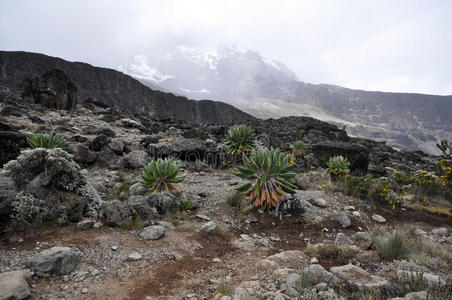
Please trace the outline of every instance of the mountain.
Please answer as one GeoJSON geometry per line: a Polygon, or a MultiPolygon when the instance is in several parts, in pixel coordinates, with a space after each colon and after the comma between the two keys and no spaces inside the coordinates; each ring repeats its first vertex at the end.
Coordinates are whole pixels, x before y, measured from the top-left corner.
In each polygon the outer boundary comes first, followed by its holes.
{"type": "Polygon", "coordinates": [[[84,63],[66,61],[62,59],[41,54],[25,52],[0,51],[0,99],[5,98],[1,95],[18,95],[22,92],[23,84],[26,79],[41,75],[51,69],[58,69],[63,71],[78,88],[78,103],[89,102],[111,107],[115,107],[123,111],[145,114],[158,118],[172,117],[178,120],[183,120],[194,123],[235,123],[255,119],[255,118],[229,104],[210,100],[196,101],[160,91],[153,90],[131,77],[115,70],[97,67],[84,63]]]}
{"type": "Polygon", "coordinates": [[[282,63],[263,58],[257,52],[238,46],[206,50],[181,46],[163,55],[158,61],[152,61],[144,55],[136,55],[132,63],[119,68],[148,86],[197,99],[210,99],[228,102],[259,118],[277,118],[287,116],[309,116],[344,127],[349,134],[373,139],[384,140],[391,146],[409,150],[421,150],[433,154],[440,154],[435,145],[441,139],[452,139],[452,96],[441,96],[406,93],[392,93],[355,90],[327,84],[310,84],[298,80],[295,74],[282,63]]]}

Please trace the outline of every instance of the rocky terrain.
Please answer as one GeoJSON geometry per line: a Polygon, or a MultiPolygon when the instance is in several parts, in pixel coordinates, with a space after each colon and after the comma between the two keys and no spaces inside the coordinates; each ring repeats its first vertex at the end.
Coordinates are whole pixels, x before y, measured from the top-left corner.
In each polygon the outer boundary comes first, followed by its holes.
{"type": "Polygon", "coordinates": [[[387,141],[389,145],[402,149],[422,151],[433,154],[441,154],[435,145],[441,139],[452,139],[452,127],[451,110],[452,96],[442,96],[407,93],[392,93],[357,90],[326,84],[311,84],[299,80],[293,72],[282,63],[266,59],[255,51],[238,46],[207,49],[179,46],[175,50],[162,54],[158,60],[142,55],[135,55],[133,62],[118,68],[152,88],[168,91],[194,99],[210,99],[228,102],[259,118],[278,118],[288,116],[308,116],[341,126],[345,125],[348,133],[352,135],[387,141]]]}
{"type": "MultiPolygon", "coordinates": [[[[0,104],[1,173],[0,182],[0,299],[223,299],[432,299],[451,299],[452,247],[450,200],[439,196],[428,204],[447,206],[442,212],[434,214],[410,205],[403,205],[395,209],[385,203],[347,195],[325,170],[327,160],[334,155],[343,155],[351,161],[351,173],[379,177],[404,172],[435,171],[441,158],[429,156],[421,152],[396,151],[382,142],[350,137],[336,126],[308,117],[289,117],[276,120],[239,120],[252,128],[260,145],[277,147],[288,152],[294,140],[303,140],[307,146],[306,153],[294,160],[296,193],[284,195],[284,204],[276,209],[264,210],[251,207],[243,202],[234,203],[230,197],[244,180],[232,174],[240,161],[226,153],[225,136],[229,126],[218,122],[192,122],[175,118],[160,118],[140,113],[119,110],[113,100],[111,107],[94,102],[78,101],[85,90],[74,92],[71,74],[61,70],[43,73],[24,82],[20,92],[4,92],[0,104]],[[141,182],[142,169],[151,159],[170,156],[180,167],[186,179],[178,184],[181,194],[151,193],[141,182]],[[406,231],[410,255],[403,258],[389,259],[376,250],[375,234],[389,234],[396,229],[406,231]],[[37,132],[54,132],[68,140],[68,153],[60,149],[23,150],[29,146],[25,138],[37,132]]],[[[221,118],[213,110],[208,118],[221,118]]]]}

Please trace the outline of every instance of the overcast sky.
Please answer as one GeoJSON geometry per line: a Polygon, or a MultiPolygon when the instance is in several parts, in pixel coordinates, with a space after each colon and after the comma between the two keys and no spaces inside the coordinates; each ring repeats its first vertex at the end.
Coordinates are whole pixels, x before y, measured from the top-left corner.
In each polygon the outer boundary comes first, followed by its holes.
{"type": "Polygon", "coordinates": [[[442,94],[452,94],[452,1],[417,1],[413,0],[365,1],[361,0],[313,1],[217,0],[207,1],[197,0],[125,1],[103,0],[0,0],[0,49],[38,52],[71,60],[88,62],[95,65],[115,68],[131,60],[134,54],[154,54],[181,44],[191,46],[214,47],[220,45],[237,44],[255,50],[265,57],[278,60],[284,63],[297,74],[300,80],[313,83],[329,83],[359,89],[442,94]]]}

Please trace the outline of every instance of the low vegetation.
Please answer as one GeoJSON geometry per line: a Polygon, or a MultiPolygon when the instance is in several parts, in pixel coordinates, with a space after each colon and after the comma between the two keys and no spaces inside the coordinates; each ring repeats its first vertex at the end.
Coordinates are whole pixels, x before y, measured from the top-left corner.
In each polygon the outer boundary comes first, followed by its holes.
{"type": "Polygon", "coordinates": [[[339,176],[347,175],[350,171],[349,166],[350,168],[350,163],[347,159],[342,156],[335,156],[330,158],[328,162],[328,171],[332,177],[334,179],[335,179],[339,176]]]}
{"type": "Polygon", "coordinates": [[[254,148],[256,143],[256,139],[255,135],[250,127],[245,125],[236,125],[229,128],[226,137],[226,144],[228,153],[234,155],[238,155],[244,152],[249,152],[254,148]]]}
{"type": "Polygon", "coordinates": [[[407,238],[408,233],[398,230],[393,233],[387,233],[381,230],[375,230],[372,235],[373,244],[378,253],[385,259],[389,260],[400,259],[406,258],[411,253],[411,249],[408,243],[407,238]]]}
{"type": "Polygon", "coordinates": [[[249,157],[243,155],[242,159],[245,167],[238,166],[238,172],[233,173],[241,178],[249,180],[250,181],[238,187],[237,191],[245,193],[245,198],[255,205],[254,206],[263,208],[277,206],[282,200],[283,193],[295,193],[296,187],[286,180],[292,178],[297,174],[289,172],[293,166],[289,164],[289,156],[284,154],[278,149],[260,147],[252,151],[249,157]]]}
{"type": "Polygon", "coordinates": [[[51,149],[55,148],[59,148],[69,152],[69,145],[66,140],[62,137],[56,134],[50,133],[52,134],[42,133],[37,133],[30,136],[32,137],[27,138],[27,142],[29,145],[31,149],[40,148],[47,148],[51,149]]]}
{"type": "Polygon", "coordinates": [[[301,155],[305,154],[306,150],[306,146],[304,142],[299,140],[293,143],[292,148],[293,154],[297,155],[301,155]]]}
{"type": "Polygon", "coordinates": [[[145,168],[141,176],[142,178],[142,182],[145,186],[149,188],[151,192],[160,192],[165,191],[170,193],[181,192],[172,185],[182,182],[185,178],[185,176],[178,176],[180,169],[176,163],[169,159],[160,159],[156,160],[152,160],[145,168]]]}

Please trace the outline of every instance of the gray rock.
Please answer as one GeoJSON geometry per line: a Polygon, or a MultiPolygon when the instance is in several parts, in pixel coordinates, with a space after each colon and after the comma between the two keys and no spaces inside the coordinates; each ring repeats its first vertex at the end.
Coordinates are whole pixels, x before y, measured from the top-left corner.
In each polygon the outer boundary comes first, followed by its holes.
{"type": "Polygon", "coordinates": [[[30,288],[31,282],[30,272],[27,270],[21,270],[15,271],[7,272],[0,274],[0,300],[18,300],[25,299],[31,297],[31,292],[30,288]]]}
{"type": "Polygon", "coordinates": [[[214,263],[221,263],[221,259],[219,258],[213,258],[212,261],[214,263]]]}
{"type": "Polygon", "coordinates": [[[9,216],[12,210],[11,203],[14,201],[16,193],[15,187],[13,182],[10,178],[0,174],[0,216],[9,216]]]}
{"type": "Polygon", "coordinates": [[[326,200],[319,198],[317,198],[313,200],[315,205],[320,206],[318,207],[324,208],[328,206],[328,204],[326,200]]]}
{"type": "Polygon", "coordinates": [[[172,194],[166,192],[163,192],[159,193],[155,193],[150,195],[148,200],[151,206],[155,207],[157,210],[159,214],[164,215],[168,212],[173,212],[177,210],[178,208],[176,197],[172,194]]]}
{"type": "Polygon", "coordinates": [[[38,275],[45,276],[52,274],[63,275],[68,274],[74,270],[74,269],[80,261],[80,256],[78,252],[73,250],[68,247],[54,247],[43,251],[35,255],[28,260],[26,264],[28,268],[35,270],[38,275]]]}
{"type": "Polygon", "coordinates": [[[166,227],[164,228],[169,228],[174,229],[175,227],[173,223],[171,222],[161,221],[157,221],[157,224],[166,227]]]}
{"type": "Polygon", "coordinates": [[[88,292],[88,288],[83,288],[81,291],[82,294],[87,294],[88,292]]]}
{"type": "Polygon", "coordinates": [[[109,147],[112,151],[118,155],[120,155],[123,153],[124,149],[124,144],[121,139],[117,138],[113,138],[110,143],[109,146],[109,147]]]}
{"type": "Polygon", "coordinates": [[[149,157],[147,153],[141,150],[133,150],[122,158],[119,162],[119,167],[122,168],[128,168],[132,169],[143,168],[149,161],[149,157]]]}
{"type": "Polygon", "coordinates": [[[91,141],[89,148],[94,151],[99,151],[106,145],[110,142],[110,138],[107,136],[103,134],[101,134],[97,136],[91,141]]]}
{"type": "Polygon", "coordinates": [[[386,219],[382,216],[377,214],[373,214],[375,215],[372,215],[372,219],[377,222],[380,223],[385,223],[386,221],[386,219]]]}
{"type": "Polygon", "coordinates": [[[342,233],[338,233],[336,237],[335,242],[336,244],[347,245],[352,244],[352,242],[346,235],[342,233]]]}
{"type": "Polygon", "coordinates": [[[143,231],[138,235],[142,238],[146,240],[157,240],[163,237],[165,233],[165,227],[161,225],[152,225],[154,226],[149,226],[144,228],[143,231]]]}
{"type": "Polygon", "coordinates": [[[350,264],[342,266],[330,268],[330,272],[336,275],[340,279],[346,282],[351,285],[358,287],[360,289],[378,289],[386,285],[387,285],[387,281],[383,278],[371,275],[366,271],[359,267],[350,264]]]}
{"type": "Polygon", "coordinates": [[[116,166],[118,158],[117,156],[111,149],[104,147],[98,153],[96,160],[96,166],[100,168],[110,168],[116,166]]]}
{"type": "Polygon", "coordinates": [[[371,241],[371,237],[369,233],[365,232],[356,232],[353,237],[355,240],[360,241],[371,241]]]}
{"type": "Polygon", "coordinates": [[[427,234],[426,231],[423,230],[419,228],[416,228],[413,233],[413,234],[418,236],[422,236],[427,234]]]}
{"type": "Polygon", "coordinates": [[[144,126],[139,122],[131,119],[125,118],[119,120],[114,123],[118,126],[129,128],[133,128],[140,129],[140,130],[144,129],[144,126]]]}
{"type": "Polygon", "coordinates": [[[195,216],[200,219],[205,221],[209,221],[211,220],[208,216],[201,214],[196,214],[195,216]]]}
{"type": "Polygon", "coordinates": [[[97,156],[95,152],[90,150],[85,144],[80,143],[78,144],[71,144],[70,147],[71,151],[74,156],[74,160],[79,163],[87,163],[85,164],[93,163],[96,159],[97,156]]]}
{"type": "Polygon", "coordinates": [[[200,230],[205,232],[210,233],[214,231],[216,229],[217,225],[215,222],[211,221],[208,222],[204,224],[204,225],[200,227],[200,230]]]}
{"type": "Polygon", "coordinates": [[[309,274],[309,278],[312,284],[317,284],[323,282],[330,282],[334,283],[338,281],[335,275],[329,272],[320,265],[318,264],[313,264],[305,268],[303,272],[309,274]]]}
{"type": "Polygon", "coordinates": [[[427,292],[425,291],[421,291],[417,292],[414,292],[406,294],[404,297],[398,297],[392,298],[389,300],[427,300],[427,292]]]}
{"type": "Polygon", "coordinates": [[[286,289],[295,288],[297,287],[297,284],[300,278],[300,274],[296,273],[291,273],[290,275],[289,273],[284,282],[286,289]]]}
{"type": "Polygon", "coordinates": [[[448,232],[447,228],[441,227],[443,228],[438,228],[431,230],[430,234],[432,234],[436,236],[442,237],[446,237],[448,236],[448,232]]]}
{"type": "Polygon", "coordinates": [[[345,228],[351,226],[351,221],[350,219],[345,212],[341,212],[341,213],[336,214],[333,216],[334,220],[335,220],[341,224],[343,228],[345,228]]]}
{"type": "Polygon", "coordinates": [[[149,194],[149,188],[145,187],[142,183],[138,182],[131,185],[129,190],[129,194],[133,196],[134,195],[139,195],[144,196],[148,194],[149,194]]]}
{"type": "Polygon", "coordinates": [[[77,224],[76,228],[81,231],[86,230],[92,228],[95,222],[96,221],[89,219],[85,219],[87,220],[83,220],[78,223],[77,224]]]}
{"type": "Polygon", "coordinates": [[[112,201],[104,201],[101,206],[99,216],[100,214],[101,221],[105,224],[109,226],[115,227],[119,227],[130,224],[134,221],[135,217],[135,212],[133,208],[125,203],[118,200],[114,200],[112,201]]]}
{"type": "Polygon", "coordinates": [[[136,252],[132,253],[128,256],[128,258],[131,262],[132,261],[137,261],[142,259],[142,255],[136,252]]]}
{"type": "Polygon", "coordinates": [[[128,198],[127,205],[133,208],[138,214],[142,219],[147,219],[155,213],[155,208],[151,206],[151,204],[148,200],[149,197],[136,195],[128,198]]]}
{"type": "Polygon", "coordinates": [[[319,291],[326,291],[328,288],[328,284],[324,282],[320,282],[322,283],[317,283],[319,284],[315,285],[316,290],[319,291]]]}

